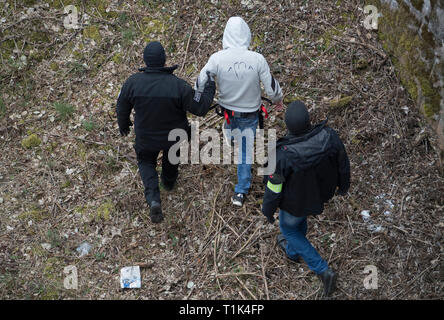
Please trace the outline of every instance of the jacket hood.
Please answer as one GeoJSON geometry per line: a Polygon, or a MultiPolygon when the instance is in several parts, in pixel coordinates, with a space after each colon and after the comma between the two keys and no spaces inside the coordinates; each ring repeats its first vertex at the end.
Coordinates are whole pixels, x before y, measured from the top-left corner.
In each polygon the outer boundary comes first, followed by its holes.
{"type": "Polygon", "coordinates": [[[243,48],[247,49],[250,45],[251,39],[251,32],[249,27],[245,21],[240,17],[231,17],[228,21],[224,31],[223,40],[223,49],[234,48],[243,48]]]}
{"type": "Polygon", "coordinates": [[[293,154],[292,160],[293,166],[303,170],[309,167],[317,165],[327,153],[328,150],[331,146],[331,136],[329,131],[324,129],[326,128],[327,120],[325,120],[311,129],[307,134],[300,136],[296,136],[291,134],[278,140],[277,145],[278,147],[283,146],[290,152],[293,154]]]}

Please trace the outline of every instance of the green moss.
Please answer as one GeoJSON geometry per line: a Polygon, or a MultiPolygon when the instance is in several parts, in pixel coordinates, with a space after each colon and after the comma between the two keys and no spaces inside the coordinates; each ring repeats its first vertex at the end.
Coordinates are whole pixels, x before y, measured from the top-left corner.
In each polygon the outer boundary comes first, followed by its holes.
{"type": "Polygon", "coordinates": [[[24,148],[29,149],[39,146],[41,144],[41,140],[36,134],[32,134],[22,140],[21,143],[21,144],[24,148]]]}
{"type": "Polygon", "coordinates": [[[412,80],[406,80],[406,79],[401,77],[401,83],[403,86],[408,92],[413,101],[417,102],[418,96],[418,91],[415,82],[412,80]]]}
{"type": "MultiPolygon", "coordinates": [[[[429,32],[425,30],[421,30],[421,35],[416,31],[409,28],[399,28],[400,25],[409,25],[412,18],[406,5],[401,2],[399,10],[390,10],[387,4],[381,4],[381,10],[383,14],[379,21],[378,37],[382,42],[384,50],[389,53],[395,66],[401,82],[408,92],[413,101],[418,104],[426,117],[432,118],[439,113],[440,107],[440,96],[436,89],[433,88],[433,84],[436,80],[433,75],[429,77],[431,71],[429,66],[423,61],[424,57],[427,59],[433,59],[431,55],[433,44],[433,38],[429,32]]],[[[422,1],[411,1],[415,7],[422,7],[422,1]]]]}
{"type": "Polygon", "coordinates": [[[197,71],[197,70],[194,64],[190,64],[186,69],[185,72],[187,76],[189,76],[193,75],[193,73],[197,71]]]}
{"type": "Polygon", "coordinates": [[[83,36],[86,38],[96,40],[94,41],[99,42],[102,38],[100,32],[99,27],[95,25],[90,25],[92,26],[86,27],[83,31],[83,36]]]}
{"type": "Polygon", "coordinates": [[[18,219],[22,221],[26,221],[31,220],[35,222],[39,222],[47,218],[47,212],[41,209],[35,208],[31,209],[31,210],[23,212],[19,214],[18,219]]]}
{"type": "Polygon", "coordinates": [[[50,69],[53,71],[57,71],[59,70],[59,66],[56,62],[52,62],[50,65],[50,69]]]}
{"type": "Polygon", "coordinates": [[[158,40],[160,34],[162,34],[165,30],[165,24],[162,20],[156,19],[152,19],[148,17],[146,17],[142,19],[142,24],[141,29],[143,37],[145,42],[149,42],[154,40],[158,40]]]}
{"type": "Polygon", "coordinates": [[[55,288],[45,288],[45,289],[40,296],[41,299],[44,300],[54,300],[58,299],[60,295],[59,290],[58,290],[55,288]]]}
{"type": "Polygon", "coordinates": [[[74,211],[74,212],[79,213],[83,215],[85,214],[88,208],[87,206],[79,206],[75,208],[74,211]]]}
{"type": "Polygon", "coordinates": [[[252,50],[256,50],[258,48],[262,47],[264,43],[263,40],[263,38],[261,36],[256,34],[253,39],[252,44],[251,46],[252,50]]]}
{"type": "Polygon", "coordinates": [[[435,104],[435,105],[429,103],[425,103],[423,107],[424,109],[424,113],[427,117],[432,118],[437,114],[439,113],[440,109],[439,110],[439,105],[435,104]]]}
{"type": "Polygon", "coordinates": [[[347,96],[343,97],[339,97],[332,100],[328,102],[329,106],[332,108],[339,108],[343,107],[347,105],[352,101],[353,97],[354,96],[347,96]]]}
{"type": "Polygon", "coordinates": [[[295,94],[291,95],[288,95],[284,97],[284,104],[288,105],[289,104],[294,101],[300,100],[301,101],[305,100],[306,99],[302,96],[295,94]]]}
{"type": "Polygon", "coordinates": [[[298,99],[294,98],[296,97],[292,95],[288,95],[284,97],[284,104],[288,105],[289,104],[294,101],[298,99]]]}
{"type": "Polygon", "coordinates": [[[114,206],[112,202],[110,200],[100,205],[96,212],[96,220],[103,220],[107,221],[110,219],[111,215],[111,214],[114,210],[114,206]]]}
{"type": "Polygon", "coordinates": [[[119,53],[115,54],[112,58],[112,61],[116,64],[120,64],[122,61],[123,53],[119,53]]]}
{"type": "Polygon", "coordinates": [[[422,94],[427,97],[432,97],[436,94],[430,83],[427,78],[423,77],[421,77],[419,81],[421,86],[422,94]]]}

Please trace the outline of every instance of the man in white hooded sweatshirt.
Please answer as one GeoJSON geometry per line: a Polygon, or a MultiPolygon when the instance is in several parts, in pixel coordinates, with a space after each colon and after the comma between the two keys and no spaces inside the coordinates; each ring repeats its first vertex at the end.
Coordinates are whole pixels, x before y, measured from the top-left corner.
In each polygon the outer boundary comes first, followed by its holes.
{"type": "Polygon", "coordinates": [[[237,171],[238,179],[232,199],[233,205],[242,206],[251,184],[251,171],[253,147],[261,104],[261,83],[263,84],[265,92],[272,102],[277,104],[277,110],[282,110],[282,91],[278,82],[272,76],[266,59],[259,53],[248,50],[251,40],[251,32],[246,22],[241,17],[231,17],[228,21],[224,31],[223,40],[223,50],[213,54],[201,71],[196,83],[196,90],[202,91],[208,78],[207,72],[216,77],[216,82],[219,93],[218,103],[226,110],[228,118],[224,125],[224,134],[231,144],[234,138],[241,137],[242,141],[238,141],[239,149],[239,154],[237,171]]]}

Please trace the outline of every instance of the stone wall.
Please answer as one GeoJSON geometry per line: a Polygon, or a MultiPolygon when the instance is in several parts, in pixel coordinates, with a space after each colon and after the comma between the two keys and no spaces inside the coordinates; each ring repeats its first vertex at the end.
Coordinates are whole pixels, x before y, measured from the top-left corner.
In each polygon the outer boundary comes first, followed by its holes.
{"type": "Polygon", "coordinates": [[[444,153],[444,0],[373,0],[365,3],[375,5],[382,15],[378,20],[378,35],[386,52],[390,55],[403,85],[408,91],[411,97],[431,124],[438,134],[439,144],[444,153]]]}

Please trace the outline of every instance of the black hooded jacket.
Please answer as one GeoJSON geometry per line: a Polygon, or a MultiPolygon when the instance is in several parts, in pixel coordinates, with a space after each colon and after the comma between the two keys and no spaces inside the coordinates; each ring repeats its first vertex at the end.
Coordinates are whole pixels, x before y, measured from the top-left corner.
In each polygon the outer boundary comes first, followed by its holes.
{"type": "Polygon", "coordinates": [[[289,135],[278,140],[276,152],[276,172],[265,180],[267,184],[263,202],[263,214],[269,218],[273,216],[278,207],[297,217],[321,214],[324,209],[324,203],[328,202],[334,195],[337,187],[339,187],[339,193],[344,194],[348,191],[350,184],[350,163],[344,146],[335,130],[326,126],[326,120],[311,129],[308,133],[301,136],[289,135]]]}
{"type": "Polygon", "coordinates": [[[127,130],[131,124],[129,115],[134,107],[135,115],[136,152],[165,150],[173,145],[176,141],[168,141],[169,132],[173,129],[183,129],[189,132],[189,125],[187,117],[187,111],[198,116],[206,115],[212,104],[215,92],[215,81],[208,81],[202,94],[197,92],[185,81],[172,74],[176,67],[147,67],[129,77],[123,86],[118,98],[116,110],[120,130],[127,130]]]}

